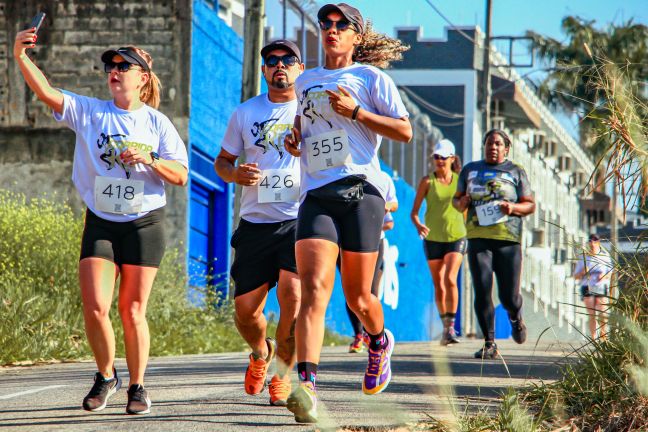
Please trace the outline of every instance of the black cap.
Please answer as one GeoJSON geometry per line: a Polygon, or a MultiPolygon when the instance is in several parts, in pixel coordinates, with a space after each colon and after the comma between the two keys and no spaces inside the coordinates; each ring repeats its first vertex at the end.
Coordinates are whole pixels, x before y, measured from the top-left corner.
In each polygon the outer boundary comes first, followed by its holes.
{"type": "Polygon", "coordinates": [[[291,53],[297,57],[299,63],[302,63],[300,50],[295,43],[289,40],[280,39],[269,43],[261,49],[261,55],[264,60],[269,53],[274,50],[279,49],[285,50],[291,53]]]}
{"type": "Polygon", "coordinates": [[[332,12],[337,12],[344,16],[346,19],[354,25],[359,33],[364,33],[364,21],[362,16],[359,10],[345,3],[340,3],[338,4],[327,4],[322,7],[318,12],[317,16],[320,21],[327,19],[328,14],[332,12]]]}
{"type": "Polygon", "coordinates": [[[150,71],[150,68],[147,62],[133,49],[129,47],[122,47],[115,50],[109,50],[105,52],[101,55],[101,61],[104,63],[112,63],[112,58],[116,55],[120,55],[127,63],[138,65],[142,67],[146,71],[150,71]]]}
{"type": "Polygon", "coordinates": [[[596,234],[590,234],[589,239],[589,241],[600,241],[600,237],[596,234]]]}

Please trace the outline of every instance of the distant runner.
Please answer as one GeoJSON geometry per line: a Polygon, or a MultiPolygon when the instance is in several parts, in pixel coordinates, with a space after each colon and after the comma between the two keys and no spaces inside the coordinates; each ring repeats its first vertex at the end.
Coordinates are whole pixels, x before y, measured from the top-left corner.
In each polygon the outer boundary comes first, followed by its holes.
{"type": "Polygon", "coordinates": [[[436,305],[443,323],[443,330],[440,341],[441,345],[460,343],[454,328],[459,299],[457,283],[457,279],[467,244],[464,216],[452,206],[452,200],[456,192],[461,164],[453,143],[446,138],[436,144],[433,151],[433,173],[422,178],[418,187],[410,216],[420,236],[424,238],[423,243],[424,249],[434,284],[436,305]],[[419,217],[419,211],[424,198],[426,202],[425,224],[421,223],[419,217]]]}

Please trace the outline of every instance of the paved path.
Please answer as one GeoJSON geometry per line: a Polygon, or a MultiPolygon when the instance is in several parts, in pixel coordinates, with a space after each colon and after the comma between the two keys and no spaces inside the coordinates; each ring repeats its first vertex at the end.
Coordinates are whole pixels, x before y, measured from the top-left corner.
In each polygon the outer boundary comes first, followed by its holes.
{"type": "MultiPolygon", "coordinates": [[[[147,384],[153,403],[152,414],[144,416],[125,416],[126,393],[124,389],[112,397],[107,408],[99,413],[85,413],[80,407],[82,399],[91,386],[94,364],[88,362],[30,367],[0,368],[0,431],[139,431],[143,430],[160,431],[296,431],[314,430],[313,426],[298,425],[286,408],[268,406],[267,391],[257,397],[244,394],[242,383],[246,362],[246,354],[232,353],[228,354],[155,358],[151,360],[147,374],[147,384]]],[[[326,348],[323,354],[318,381],[318,392],[325,411],[322,427],[332,430],[346,426],[357,428],[372,426],[398,425],[424,418],[427,413],[443,417],[451,415],[450,402],[461,410],[467,405],[471,408],[494,406],[496,394],[509,386],[519,386],[537,379],[552,380],[557,378],[557,365],[570,348],[558,346],[541,346],[534,351],[533,345],[518,346],[510,342],[500,344],[510,375],[502,361],[481,361],[472,358],[472,353],[480,346],[478,341],[468,341],[448,349],[429,343],[397,343],[393,364],[394,377],[388,389],[382,394],[374,396],[361,395],[361,382],[366,362],[366,354],[348,354],[345,347],[326,348]]],[[[126,375],[124,360],[119,360],[116,367],[126,375]]]]}

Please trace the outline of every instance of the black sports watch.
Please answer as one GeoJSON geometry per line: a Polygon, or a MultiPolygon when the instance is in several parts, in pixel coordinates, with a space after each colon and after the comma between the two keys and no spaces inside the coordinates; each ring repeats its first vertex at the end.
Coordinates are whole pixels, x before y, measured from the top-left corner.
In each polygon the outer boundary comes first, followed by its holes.
{"type": "Polygon", "coordinates": [[[151,159],[151,163],[149,165],[153,168],[157,168],[160,158],[158,153],[151,151],[150,154],[151,159]]]}

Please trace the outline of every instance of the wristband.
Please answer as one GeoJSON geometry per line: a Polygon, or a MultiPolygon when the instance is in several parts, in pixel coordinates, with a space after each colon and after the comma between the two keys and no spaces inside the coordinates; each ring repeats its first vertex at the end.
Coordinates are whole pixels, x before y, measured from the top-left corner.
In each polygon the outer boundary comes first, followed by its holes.
{"type": "Polygon", "coordinates": [[[358,113],[361,107],[359,106],[361,105],[357,105],[354,109],[352,113],[351,118],[354,121],[356,121],[358,113]]]}

